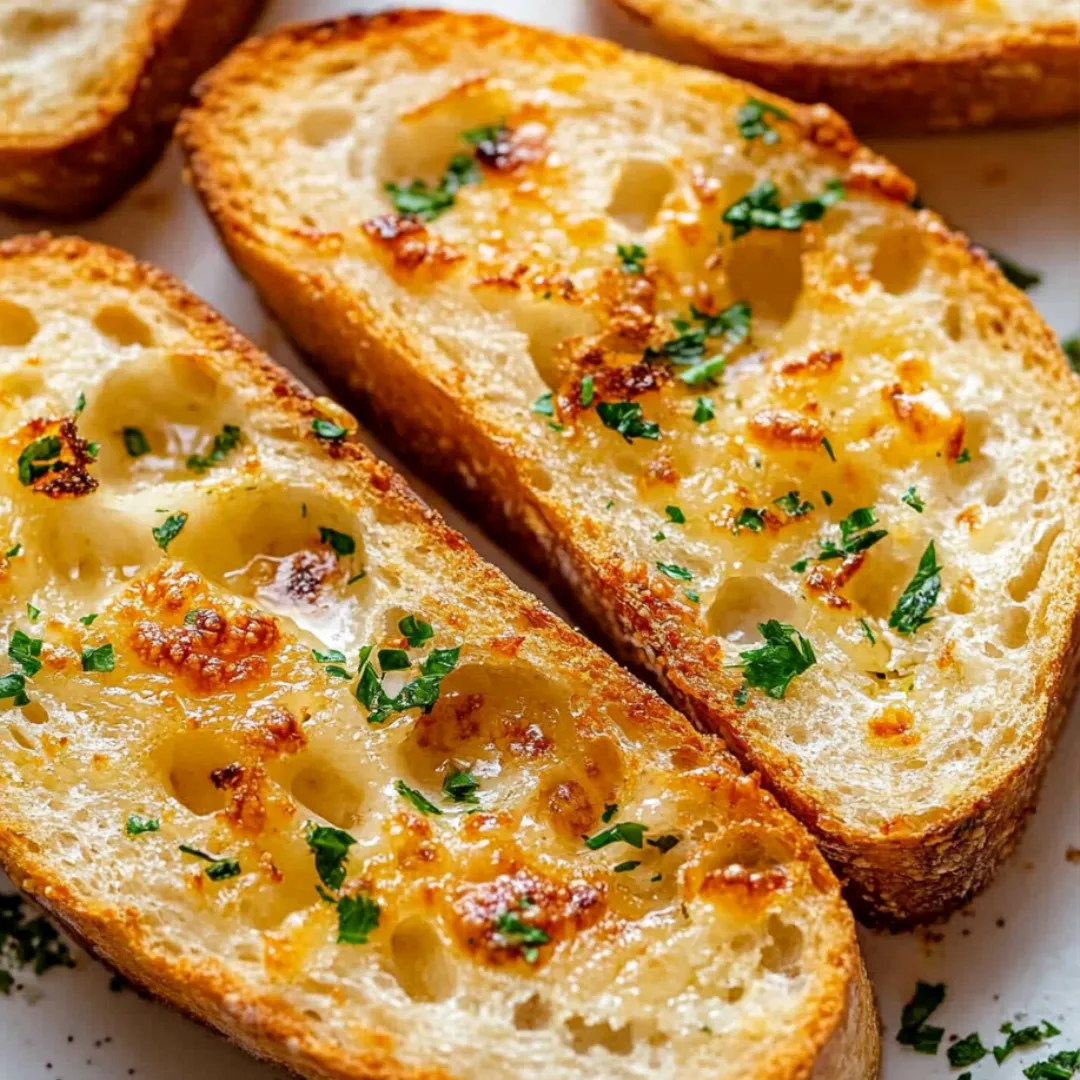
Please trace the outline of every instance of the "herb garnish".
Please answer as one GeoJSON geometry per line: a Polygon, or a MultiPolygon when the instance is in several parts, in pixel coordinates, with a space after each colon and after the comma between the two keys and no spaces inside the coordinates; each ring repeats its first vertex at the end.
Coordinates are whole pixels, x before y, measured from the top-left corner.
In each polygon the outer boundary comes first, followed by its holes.
{"type": "Polygon", "coordinates": [[[356,550],[356,543],[354,538],[350,535],[325,526],[319,526],[319,532],[320,542],[329,545],[337,555],[344,557],[353,555],[356,550]]]}
{"type": "Polygon", "coordinates": [[[32,484],[57,464],[62,450],[62,443],[58,435],[45,435],[33,441],[22,450],[17,460],[18,476],[20,481],[25,487],[32,484]]]}
{"type": "Polygon", "coordinates": [[[242,439],[240,427],[226,423],[220,433],[214,436],[212,448],[209,454],[204,456],[195,454],[189,456],[186,463],[189,469],[200,473],[208,470],[214,465],[224,460],[226,456],[238,446],[242,439]]]}
{"type": "Polygon", "coordinates": [[[433,638],[434,632],[431,624],[416,616],[410,614],[401,619],[398,624],[398,629],[406,639],[410,648],[419,648],[429,640],[433,638]]]}
{"type": "Polygon", "coordinates": [[[41,616],[41,610],[34,605],[28,600],[26,606],[27,615],[31,621],[35,621],[41,616]]]}
{"type": "Polygon", "coordinates": [[[789,114],[773,105],[752,97],[737,110],[736,121],[739,133],[748,142],[760,137],[765,145],[773,145],[780,141],[780,134],[768,123],[769,117],[785,121],[790,120],[789,114]]]}
{"type": "Polygon", "coordinates": [[[825,450],[831,461],[836,462],[836,456],[830,441],[826,436],[821,439],[821,445],[825,450]]]}
{"type": "Polygon", "coordinates": [[[698,397],[692,418],[695,423],[703,423],[715,418],[715,405],[709,397],[698,397]]]}
{"type": "Polygon", "coordinates": [[[668,521],[675,524],[686,524],[686,519],[685,514],[679,506],[675,505],[666,505],[665,510],[668,521]]]}
{"type": "Polygon", "coordinates": [[[444,812],[429,800],[419,791],[410,787],[402,780],[398,778],[394,785],[396,791],[419,811],[424,814],[441,816],[444,812]]]}
{"type": "Polygon", "coordinates": [[[765,519],[763,510],[746,507],[742,509],[736,518],[732,529],[737,535],[743,528],[755,533],[761,532],[765,526],[765,519]]]}
{"type": "Polygon", "coordinates": [[[814,505],[807,500],[801,500],[798,490],[792,490],[785,495],[773,500],[773,504],[780,508],[787,516],[795,518],[803,516],[810,512],[814,509],[814,505]]]}
{"type": "Polygon", "coordinates": [[[318,438],[328,441],[341,441],[348,435],[348,430],[344,427],[333,422],[322,418],[314,418],[311,422],[311,429],[318,438]]]}
{"type": "Polygon", "coordinates": [[[630,245],[618,245],[616,250],[621,262],[621,268],[625,273],[639,275],[644,273],[644,264],[648,254],[644,248],[636,244],[630,245]]]}
{"type": "Polygon", "coordinates": [[[597,850],[617,842],[623,842],[639,849],[643,848],[643,835],[647,830],[647,825],[631,822],[620,822],[584,839],[586,847],[592,850],[597,850]]]}
{"type": "Polygon", "coordinates": [[[218,858],[188,845],[180,844],[179,851],[209,863],[204,871],[207,878],[213,881],[221,881],[237,876],[242,872],[238,860],[231,858],[218,858]]]}
{"type": "Polygon", "coordinates": [[[550,937],[542,928],[526,922],[513,912],[507,911],[500,914],[495,921],[495,935],[498,944],[507,949],[520,949],[526,963],[535,964],[539,957],[538,947],[550,942],[550,937]]]}
{"type": "Polygon", "coordinates": [[[384,672],[406,670],[411,666],[411,661],[407,652],[402,649],[378,649],[377,657],[380,668],[384,672]]]}
{"type": "Polygon", "coordinates": [[[96,619],[98,617],[98,613],[90,613],[79,618],[79,622],[85,626],[90,626],[96,619]]]}
{"type": "Polygon", "coordinates": [[[865,618],[860,618],[859,622],[863,633],[871,645],[876,645],[876,639],[874,634],[865,618]]]}
{"type": "Polygon", "coordinates": [[[601,815],[601,821],[606,824],[613,820],[618,810],[618,804],[614,803],[606,804],[601,815]]]}
{"type": "Polygon", "coordinates": [[[724,211],[722,220],[731,227],[731,239],[736,240],[757,228],[767,230],[799,231],[804,223],[820,220],[828,208],[846,197],[842,180],[835,179],[828,181],[822,193],[810,199],[794,201],[786,206],[781,205],[779,190],[772,181],[762,181],[724,211]]]}
{"type": "Polygon", "coordinates": [[[126,451],[130,457],[135,458],[142,456],[151,452],[151,446],[142,430],[136,427],[125,426],[122,430],[122,436],[126,451]]]}
{"type": "Polygon", "coordinates": [[[128,816],[125,827],[126,836],[132,837],[160,831],[160,819],[144,817],[133,813],[128,816]]]}
{"type": "Polygon", "coordinates": [[[936,602],[941,585],[940,568],[936,562],[935,542],[931,541],[923,553],[913,578],[899,598],[889,620],[889,627],[905,635],[913,634],[922,626],[932,621],[926,614],[936,602]]]}
{"type": "Polygon", "coordinates": [[[901,497],[901,501],[903,502],[919,513],[923,512],[925,508],[925,504],[916,491],[915,486],[910,486],[907,490],[901,497]]]}
{"type": "Polygon", "coordinates": [[[362,945],[368,943],[368,935],[378,927],[380,919],[380,907],[378,903],[366,895],[361,894],[353,897],[341,897],[337,903],[338,925],[337,943],[362,945]]]}
{"type": "Polygon", "coordinates": [[[15,630],[12,635],[7,652],[8,657],[22,668],[27,677],[33,677],[41,670],[42,664],[39,658],[43,643],[41,639],[32,638],[21,630],[15,630]]]}
{"type": "Polygon", "coordinates": [[[1076,334],[1061,340],[1061,347],[1071,367],[1074,372],[1080,373],[1080,334],[1076,334]]]}
{"type": "Polygon", "coordinates": [[[30,704],[30,700],[25,691],[25,675],[20,672],[10,672],[0,678],[0,701],[10,699],[17,708],[30,704]]]}
{"type": "Polygon", "coordinates": [[[19,556],[22,552],[22,546],[21,542],[18,542],[5,552],[5,558],[13,558],[19,556]]]}
{"type": "Polygon", "coordinates": [[[690,317],[698,326],[685,319],[675,319],[673,324],[678,336],[666,342],[658,349],[647,347],[643,356],[646,362],[660,360],[681,366],[693,365],[690,370],[681,374],[680,379],[689,385],[697,385],[714,379],[720,375],[726,365],[726,358],[722,355],[704,361],[707,340],[721,338],[730,346],[738,345],[750,335],[752,313],[750,306],[744,302],[738,302],[711,316],[691,305],[690,317]]]}
{"type": "Polygon", "coordinates": [[[833,539],[819,540],[820,550],[816,556],[808,556],[792,565],[794,572],[802,573],[811,561],[824,561],[843,558],[867,550],[888,535],[886,530],[870,528],[879,522],[873,507],[864,507],[855,510],[840,522],[841,541],[838,545],[833,539]]]}
{"type": "Polygon", "coordinates": [[[1023,291],[1040,284],[1043,278],[1041,273],[1023,266],[1001,252],[985,249],[987,254],[998,266],[1008,282],[1023,291]]]}
{"type": "Polygon", "coordinates": [[[667,577],[677,580],[684,581],[689,581],[693,579],[693,575],[690,570],[677,564],[669,564],[656,562],[656,568],[667,577]]]}
{"type": "MultiPolygon", "coordinates": [[[[455,154],[437,185],[431,186],[423,179],[415,179],[406,186],[388,182],[385,187],[396,210],[424,222],[432,221],[454,205],[457,194],[463,186],[480,183],[482,176],[473,158],[466,154],[455,154]]],[[[497,139],[505,133],[505,128],[489,126],[468,131],[462,134],[463,141],[477,147],[484,143],[497,139]]]]}
{"type": "MultiPolygon", "coordinates": [[[[26,901],[18,894],[0,895],[0,964],[20,968],[29,966],[39,976],[56,967],[75,967],[69,947],[61,938],[55,927],[43,916],[27,918],[26,901]]],[[[5,967],[0,967],[0,993],[9,994],[16,981],[5,967]]]]}
{"type": "Polygon", "coordinates": [[[369,710],[368,723],[382,723],[393,714],[417,707],[428,713],[439,698],[442,679],[453,671],[458,661],[461,647],[434,649],[419,662],[420,675],[402,687],[393,699],[383,689],[381,681],[370,662],[371,645],[361,651],[359,666],[359,681],[355,689],[356,698],[369,710]]]}
{"type": "Polygon", "coordinates": [[[657,423],[643,419],[641,404],[631,401],[621,402],[599,402],[596,407],[597,414],[604,425],[620,434],[629,443],[638,438],[657,440],[660,436],[660,429],[657,423]]]}
{"type": "Polygon", "coordinates": [[[978,1032],[974,1032],[948,1047],[947,1054],[950,1065],[954,1067],[961,1067],[974,1064],[983,1058],[989,1051],[983,1046],[978,1032]]]}
{"type": "Polygon", "coordinates": [[[1011,1023],[1004,1023],[999,1029],[1001,1033],[1007,1036],[1005,1044],[1001,1046],[994,1046],[992,1052],[995,1060],[999,1066],[1014,1050],[1041,1042],[1044,1038],[1048,1038],[1061,1034],[1060,1029],[1044,1019],[1042,1026],[1034,1025],[1019,1029],[1015,1029],[1011,1023]]]}
{"type": "Polygon", "coordinates": [[[444,779],[442,789],[445,798],[450,801],[476,805],[480,801],[476,793],[480,788],[480,782],[469,772],[455,768],[452,772],[448,773],[444,779]]]}
{"type": "Polygon", "coordinates": [[[108,673],[113,671],[115,667],[115,658],[114,649],[111,642],[98,647],[84,647],[81,656],[82,670],[88,672],[108,673]]]}
{"type": "Polygon", "coordinates": [[[587,408],[593,403],[595,396],[595,380],[593,375],[587,375],[581,381],[579,391],[579,401],[582,408],[587,408]]]}
{"type": "Polygon", "coordinates": [[[1080,1049],[1069,1051],[1062,1051],[1041,1062],[1037,1062],[1024,1069],[1023,1075],[1030,1080],[1069,1080],[1080,1067],[1080,1049]]]}
{"type": "Polygon", "coordinates": [[[618,873],[622,873],[634,870],[641,865],[641,860],[628,860],[614,865],[613,872],[618,873]]]}
{"type": "MultiPolygon", "coordinates": [[[[743,668],[744,690],[749,687],[762,688],[770,698],[782,699],[791,681],[804,672],[817,661],[811,642],[791,626],[775,620],[757,625],[765,643],[758,647],[740,652],[741,664],[735,666],[743,668]]],[[[747,695],[743,692],[740,704],[746,703],[747,695]]]]}
{"type": "Polygon", "coordinates": [[[168,546],[181,532],[188,519],[188,513],[181,511],[168,517],[160,526],[152,528],[152,534],[159,547],[163,550],[167,550],[168,546]]]}
{"type": "Polygon", "coordinates": [[[661,854],[665,854],[677,845],[680,841],[680,837],[670,834],[664,834],[658,837],[649,839],[645,842],[650,846],[657,848],[661,854]]]}
{"type": "Polygon", "coordinates": [[[329,889],[336,891],[340,889],[345,880],[349,848],[356,843],[355,839],[341,829],[308,823],[305,832],[305,839],[310,850],[314,853],[316,871],[323,884],[329,889]]]}
{"type": "Polygon", "coordinates": [[[945,984],[929,984],[918,981],[913,998],[903,1007],[900,1030],[897,1035],[897,1041],[903,1045],[908,1045],[919,1053],[936,1054],[945,1029],[926,1025],[926,1021],[944,1000],[946,992],[945,984]]]}
{"type": "Polygon", "coordinates": [[[531,406],[531,411],[539,415],[550,417],[554,416],[554,404],[552,391],[548,391],[536,399],[531,406]]]}

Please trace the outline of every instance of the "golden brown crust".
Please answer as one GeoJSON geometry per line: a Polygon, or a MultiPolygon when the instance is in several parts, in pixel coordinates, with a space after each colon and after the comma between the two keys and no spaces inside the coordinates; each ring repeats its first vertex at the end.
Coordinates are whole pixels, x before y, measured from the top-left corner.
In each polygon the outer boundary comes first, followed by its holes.
{"type": "MultiPolygon", "coordinates": [[[[628,577],[618,559],[598,564],[577,540],[575,520],[531,486],[528,470],[498,436],[481,428],[452,388],[426,376],[423,361],[398,335],[384,332],[377,317],[327,271],[301,269],[282,246],[266,242],[231,148],[216,144],[216,111],[228,112],[232,87],[275,63],[361,38],[370,31],[422,25],[440,15],[400,11],[381,20],[354,19],[285,31],[241,48],[201,86],[202,107],[188,113],[181,127],[194,181],[231,254],[293,336],[321,365],[338,386],[356,394],[371,426],[391,437],[416,464],[447,484],[500,542],[511,545],[535,568],[547,574],[588,625],[600,627],[620,659],[659,688],[703,730],[721,732],[747,768],[758,769],[781,802],[809,825],[843,880],[858,915],[867,922],[896,928],[932,919],[961,905],[987,884],[1001,860],[1011,851],[1033,803],[1060,720],[1057,712],[1042,723],[1025,759],[1011,771],[996,773],[994,789],[981,796],[959,797],[931,827],[894,822],[888,829],[848,827],[802,790],[796,768],[786,756],[751,745],[741,717],[714,672],[722,660],[718,645],[684,632],[684,608],[659,597],[646,575],[628,577]]],[[[1038,392],[1074,400],[1077,390],[1052,335],[1026,299],[1006,286],[999,272],[979,253],[924,211],[934,259],[963,286],[992,336],[1028,357],[1038,392]]],[[[846,124],[822,105],[800,111],[807,139],[845,164],[848,182],[900,202],[910,198],[910,180],[854,141],[846,124]]],[[[604,43],[549,35],[480,17],[469,22],[470,35],[507,38],[506,50],[535,49],[578,64],[605,65],[623,56],[604,43]]],[[[1067,701],[1077,675],[1076,630],[1068,641],[1060,642],[1045,675],[1053,703],[1067,701]]],[[[1071,582],[1059,601],[1075,614],[1077,582],[1071,582]]]]}
{"type": "MultiPolygon", "coordinates": [[[[807,834],[785,815],[755,777],[739,775],[728,755],[692,730],[658,699],[475,555],[462,537],[422,504],[391,469],[354,441],[326,443],[310,434],[310,421],[326,411],[300,385],[173,278],[118,251],[73,238],[54,239],[42,233],[0,243],[0,267],[27,263],[56,289],[99,284],[157,295],[202,347],[228,354],[230,364],[243,369],[268,405],[309,440],[313,452],[348,465],[358,489],[370,485],[385,510],[419,525],[445,553],[445,573],[473,582],[477,592],[544,635],[553,665],[578,672],[600,693],[623,703],[637,723],[668,739],[677,734],[689,762],[715,761],[717,790],[723,784],[739,818],[787,843],[815,888],[833,895],[826,916],[828,955],[822,962],[821,986],[796,1040],[774,1047],[753,1074],[756,1080],[870,1080],[878,1074],[879,1046],[872,994],[859,956],[850,913],[838,902],[835,879],[807,834]]],[[[249,1052],[315,1080],[452,1080],[452,1074],[440,1067],[402,1064],[388,1035],[349,1028],[348,1039],[321,1038],[306,1015],[273,992],[255,988],[218,961],[185,959],[180,950],[163,948],[142,925],[137,907],[106,905],[58,880],[42,847],[11,823],[19,819],[0,809],[0,866],[18,887],[34,899],[95,954],[136,985],[226,1036],[249,1052]]],[[[289,753],[302,735],[289,715],[266,716],[264,730],[251,730],[255,745],[289,753]]],[[[559,894],[563,921],[591,919],[595,897],[559,894]]],[[[213,611],[201,615],[197,633],[227,647],[228,629],[213,611]]],[[[221,769],[220,787],[242,789],[243,767],[221,769]]],[[[159,617],[175,615],[166,588],[159,617]]],[[[274,630],[262,626],[259,642],[269,648],[274,630]]]]}
{"type": "Polygon", "coordinates": [[[862,134],[903,134],[1002,125],[1019,125],[1066,119],[1080,114],[1080,23],[1040,24],[981,37],[963,44],[925,49],[894,47],[871,51],[816,44],[812,47],[761,39],[737,41],[667,0],[614,0],[620,7],[667,36],[704,49],[709,60],[720,70],[801,102],[824,102],[838,111],[862,134]]]}
{"type": "Polygon", "coordinates": [[[188,0],[180,5],[159,0],[145,14],[147,45],[127,43],[125,54],[116,61],[117,92],[100,101],[93,118],[76,128],[29,135],[0,133],[0,204],[11,211],[70,217],[90,216],[103,210],[148,171],[165,148],[194,79],[225,54],[250,27],[263,6],[263,0],[188,0]]]}

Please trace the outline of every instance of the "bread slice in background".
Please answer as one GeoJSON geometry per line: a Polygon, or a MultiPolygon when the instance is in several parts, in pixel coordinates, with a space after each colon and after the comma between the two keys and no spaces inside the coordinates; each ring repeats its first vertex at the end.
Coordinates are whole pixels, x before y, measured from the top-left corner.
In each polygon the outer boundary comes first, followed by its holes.
{"type": "Polygon", "coordinates": [[[261,0],[102,0],[93,4],[72,0],[46,0],[32,5],[21,0],[0,0],[0,207],[60,216],[84,216],[99,212],[150,169],[169,140],[177,116],[194,79],[217,60],[246,32],[263,5],[261,0]]]}
{"type": "Polygon", "coordinates": [[[911,210],[912,181],[855,142],[846,124],[824,106],[800,107],[725,77],[485,17],[400,13],[285,30],[243,46],[201,83],[201,102],[180,124],[195,183],[234,258],[293,336],[408,457],[451,486],[505,544],[546,570],[624,660],[651,678],[702,729],[719,733],[816,835],[864,920],[896,926],[933,918],[959,906],[987,883],[1020,834],[1075,680],[1080,541],[1080,394],[1051,333],[995,266],[930,212],[911,210]],[[750,306],[749,333],[715,331],[701,351],[728,358],[727,371],[690,387],[664,347],[706,327],[690,310],[733,313],[750,306]],[[780,654],[798,646],[806,670],[789,682],[747,686],[744,665],[771,619],[780,624],[780,654]],[[755,228],[737,238],[727,211],[768,181],[785,213],[812,216],[797,230],[755,228]],[[406,203],[439,183],[448,162],[468,179],[442,214],[425,223],[396,214],[386,184],[406,203]],[[923,625],[889,621],[924,587],[923,625]],[[853,530],[850,515],[872,509],[879,522],[853,530]],[[806,654],[785,624],[806,635],[816,662],[806,654]]]}
{"type": "Polygon", "coordinates": [[[23,238],[0,245],[0,376],[7,457],[2,486],[4,629],[9,651],[0,716],[0,866],[24,889],[126,977],[261,1055],[310,1077],[733,1078],[868,1080],[877,1073],[877,1025],[849,911],[810,836],[725,751],[481,559],[358,443],[350,416],[307,393],[176,281],[113,250],[74,240],[23,238]],[[362,645],[389,695],[440,651],[460,648],[425,709],[398,708],[379,721],[357,698],[356,667],[362,645]],[[341,897],[379,905],[365,943],[337,944],[341,897]],[[317,875],[310,827],[345,830],[347,860],[317,875]],[[629,822],[645,830],[591,849],[583,839],[629,822]],[[444,794],[449,774],[469,774],[458,802],[444,794]],[[60,458],[26,449],[56,432],[60,458]],[[239,864],[221,871],[178,845],[239,864]],[[20,676],[28,702],[12,702],[11,678],[20,676]]]}
{"type": "Polygon", "coordinates": [[[841,4],[810,0],[770,4],[751,3],[746,0],[614,0],[620,6],[666,36],[703,49],[703,62],[803,102],[825,102],[843,114],[859,132],[894,134],[1059,120],[1080,115],[1080,12],[1071,0],[855,0],[841,4]]]}

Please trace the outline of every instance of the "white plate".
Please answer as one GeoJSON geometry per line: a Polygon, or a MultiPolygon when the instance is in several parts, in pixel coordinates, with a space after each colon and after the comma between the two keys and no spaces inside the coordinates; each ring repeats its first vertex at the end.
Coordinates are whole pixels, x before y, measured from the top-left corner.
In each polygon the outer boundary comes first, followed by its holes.
{"type": "MultiPolygon", "coordinates": [[[[959,1036],[979,1029],[988,1045],[1004,1020],[1049,1018],[1065,1033],[1038,1050],[1018,1053],[999,1069],[989,1057],[972,1069],[976,1079],[1018,1080],[1025,1065],[1055,1050],[1080,1047],[1080,864],[1066,861],[1067,848],[1080,846],[1080,732],[1074,717],[1059,746],[1030,829],[994,885],[971,906],[934,931],[893,937],[863,933],[863,942],[883,1013],[886,1080],[920,1080],[951,1075],[943,1052],[932,1058],[896,1045],[895,1035],[900,1009],[918,979],[947,982],[949,995],[935,1020],[959,1036]]],[[[877,145],[919,181],[925,201],[981,242],[1043,272],[1045,281],[1031,295],[1053,328],[1062,335],[1080,330],[1080,134],[1070,127],[1050,130],[883,142],[877,145]]],[[[121,1080],[128,1075],[156,1080],[273,1080],[284,1074],[256,1062],[184,1019],[131,993],[110,994],[108,973],[82,956],[76,971],[53,971],[0,1003],[0,1080],[121,1080]]],[[[85,236],[120,246],[175,273],[262,346],[319,390],[318,380],[305,370],[228,262],[192,194],[182,186],[175,152],[115,210],[82,229],[85,236]]],[[[493,0],[487,3],[445,3],[445,7],[484,8],[522,21],[607,36],[636,47],[666,52],[662,43],[597,0],[493,0]]],[[[423,494],[514,580],[552,604],[549,594],[423,484],[416,484],[423,494]]],[[[347,3],[282,0],[270,4],[263,26],[357,10],[347,3]]],[[[0,216],[0,236],[14,235],[21,226],[0,216]]]]}

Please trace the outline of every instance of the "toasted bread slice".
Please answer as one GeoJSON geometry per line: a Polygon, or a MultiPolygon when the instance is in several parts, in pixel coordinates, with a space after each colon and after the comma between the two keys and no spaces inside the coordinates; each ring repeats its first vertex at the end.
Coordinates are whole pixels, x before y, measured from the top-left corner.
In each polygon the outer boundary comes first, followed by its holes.
{"type": "Polygon", "coordinates": [[[177,116],[195,78],[215,62],[247,31],[262,5],[262,0],[117,0],[88,4],[67,0],[0,0],[0,204],[7,208],[63,216],[89,215],[104,208],[151,167],[169,140],[177,116]]]}
{"type": "Polygon", "coordinates": [[[0,371],[7,466],[3,472],[4,618],[10,665],[0,684],[0,862],[15,881],[126,976],[258,1053],[310,1077],[385,1078],[869,1078],[876,1075],[877,1031],[850,913],[811,838],[723,750],[482,560],[345,431],[353,422],[329,403],[316,401],[175,281],[117,252],[75,240],[26,239],[1,244],[0,371]]]}
{"type": "Polygon", "coordinates": [[[964,0],[942,3],[915,0],[857,0],[839,5],[820,0],[802,0],[770,5],[737,0],[616,0],[617,4],[674,39],[704,49],[709,59],[725,72],[804,102],[823,101],[838,110],[861,132],[904,133],[1056,120],[1080,115],[1080,16],[1073,0],[964,0]]]}
{"type": "Polygon", "coordinates": [[[1031,803],[1077,670],[1073,632],[1078,606],[1080,407],[1076,384],[1047,328],[992,264],[930,213],[911,210],[911,181],[860,146],[831,111],[770,98],[751,140],[742,108],[759,92],[726,78],[623,52],[609,44],[540,32],[481,17],[405,13],[283,31],[237,50],[203,84],[201,105],[181,122],[194,180],[233,255],[292,334],[414,460],[455,483],[493,529],[559,580],[627,662],[651,676],[701,728],[719,732],[815,832],[864,919],[899,925],[943,914],[982,887],[1013,844],[1031,803]]]}

